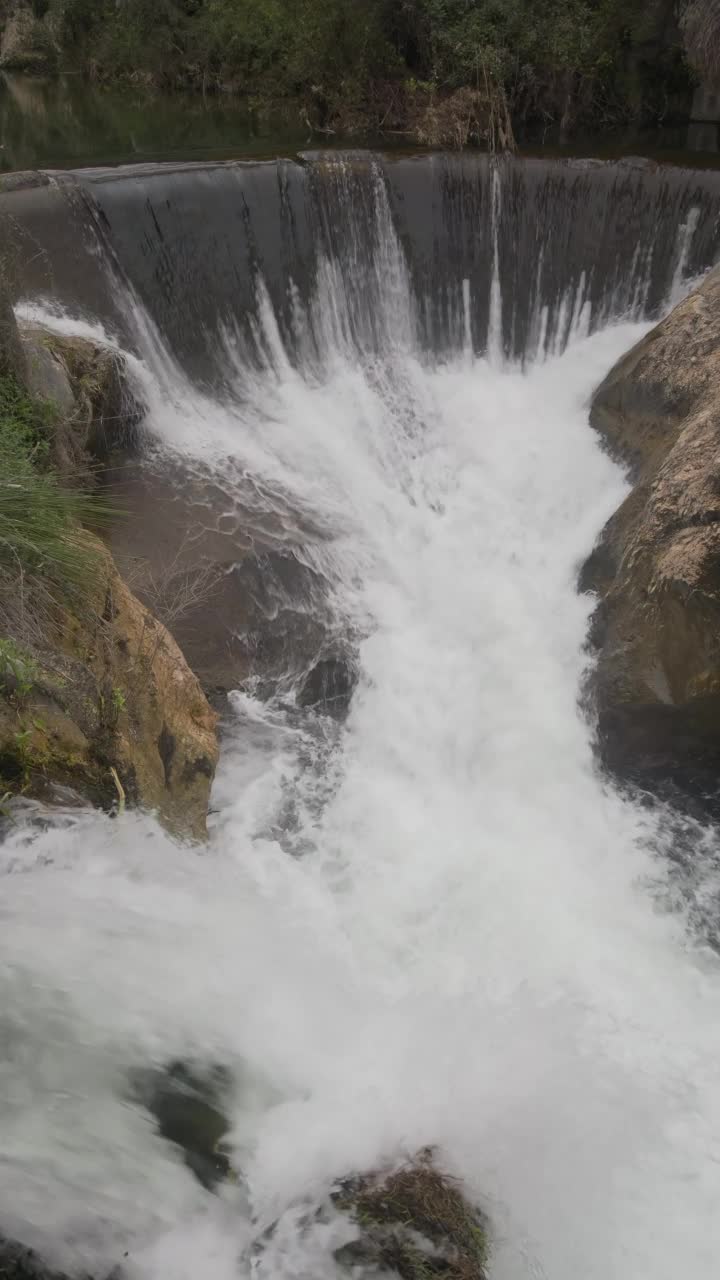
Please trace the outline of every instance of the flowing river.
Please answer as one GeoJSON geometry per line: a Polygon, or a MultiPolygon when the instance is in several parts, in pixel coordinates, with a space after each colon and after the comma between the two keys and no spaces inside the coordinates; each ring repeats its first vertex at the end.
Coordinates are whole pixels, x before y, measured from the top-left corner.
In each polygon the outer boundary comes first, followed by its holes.
{"type": "Polygon", "coordinates": [[[214,476],[226,517],[254,506],[312,531],[296,554],[323,583],[334,628],[352,644],[359,679],[345,721],[296,706],[290,680],[269,699],[249,685],[232,694],[207,849],[176,846],[150,816],[76,811],[13,827],[1,847],[0,1226],[65,1267],[104,1276],[118,1262],[140,1280],[335,1278],[336,1223],[303,1221],[303,1206],[322,1199],[335,1178],[432,1145],[488,1212],[493,1228],[492,1280],[715,1280],[720,1252],[720,967],[696,919],[713,894],[714,836],[621,793],[600,772],[580,697],[592,600],[577,593],[577,571],[628,485],[588,425],[588,399],[610,366],[715,256],[718,184],[603,167],[587,203],[593,170],[485,172],[472,187],[469,161],[388,165],[339,157],[272,176],[280,201],[261,216],[258,191],[272,165],[247,178],[226,168],[57,179],[41,195],[83,220],[97,277],[110,281],[107,307],[71,298],[71,269],[58,262],[56,298],[31,281],[24,311],[66,332],[100,332],[126,352],[131,378],[146,407],[145,446],[156,463],[214,476]],[[230,1145],[237,1181],[212,1194],[198,1184],[127,1087],[134,1071],[180,1058],[222,1064],[232,1080],[230,1145]],[[695,852],[693,895],[677,893],[673,853],[679,830],[695,852]],[[252,282],[238,269],[241,239],[252,282]],[[252,307],[231,302],[251,289],[252,307]]]}

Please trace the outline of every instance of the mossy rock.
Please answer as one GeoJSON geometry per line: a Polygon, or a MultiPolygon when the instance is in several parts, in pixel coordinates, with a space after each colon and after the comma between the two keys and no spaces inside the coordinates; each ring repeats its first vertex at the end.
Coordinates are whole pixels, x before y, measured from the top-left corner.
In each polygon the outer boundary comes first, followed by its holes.
{"type": "Polygon", "coordinates": [[[376,1272],[394,1271],[405,1280],[426,1280],[436,1275],[452,1280],[485,1280],[488,1254],[488,1224],[482,1212],[467,1201],[458,1182],[435,1166],[433,1150],[427,1148],[412,1160],[396,1169],[348,1179],[341,1183],[332,1197],[336,1207],[351,1216],[358,1228],[358,1238],[336,1252],[337,1261],[348,1266],[359,1265],[376,1272]]]}

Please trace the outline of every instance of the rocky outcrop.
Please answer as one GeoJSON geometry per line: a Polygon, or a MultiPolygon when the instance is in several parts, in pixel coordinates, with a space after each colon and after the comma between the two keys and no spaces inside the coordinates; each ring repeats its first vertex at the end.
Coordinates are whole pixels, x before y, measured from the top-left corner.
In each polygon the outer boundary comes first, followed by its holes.
{"type": "Polygon", "coordinates": [[[720,271],[714,271],[702,285],[617,364],[595,394],[590,420],[615,456],[627,463],[636,487],[609,522],[581,574],[581,585],[601,596],[590,635],[598,651],[593,687],[602,757],[613,770],[643,786],[666,794],[669,786],[718,814],[717,780],[720,768],[720,271]]]}
{"type": "Polygon", "coordinates": [[[155,811],[171,833],[200,840],[206,837],[206,818],[210,788],[218,756],[215,715],[171,634],[132,594],[103,545],[88,535],[88,578],[82,594],[71,607],[57,609],[53,623],[46,623],[42,643],[24,646],[0,671],[0,684],[6,695],[0,699],[0,789],[50,800],[69,791],[106,808],[119,801],[155,811]]]}
{"type": "MultiPolygon", "coordinates": [[[[72,534],[80,560],[81,573],[63,585],[43,583],[42,574],[15,584],[22,597],[17,608],[3,611],[15,620],[8,636],[0,638],[0,799],[18,795],[50,801],[79,799],[106,807],[132,805],[153,810],[172,834],[197,840],[205,838],[209,794],[218,754],[216,717],[178,646],[166,628],[134,594],[120,574],[111,553],[98,537],[79,528],[72,534]]],[[[48,464],[65,486],[92,486],[98,466],[132,438],[138,422],[137,408],[125,388],[122,365],[111,350],[86,340],[58,337],[37,329],[24,330],[20,349],[9,320],[9,330],[26,384],[47,411],[48,464]]]]}
{"type": "Polygon", "coordinates": [[[122,360],[113,349],[87,339],[51,333],[41,327],[28,325],[21,328],[20,333],[23,355],[24,381],[32,394],[50,403],[56,410],[52,436],[52,463],[64,476],[89,480],[98,463],[106,464],[115,452],[133,450],[136,444],[140,412],[125,380],[122,360]]]}

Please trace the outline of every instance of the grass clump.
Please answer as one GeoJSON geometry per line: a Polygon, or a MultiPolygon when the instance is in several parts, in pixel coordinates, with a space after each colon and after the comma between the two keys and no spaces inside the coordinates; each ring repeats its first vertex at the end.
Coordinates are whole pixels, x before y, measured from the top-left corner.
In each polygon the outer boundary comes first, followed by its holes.
{"type": "Polygon", "coordinates": [[[351,1213],[359,1227],[360,1239],[340,1252],[340,1261],[371,1263],[380,1270],[393,1269],[405,1280],[425,1280],[440,1276],[450,1280],[485,1280],[488,1251],[487,1224],[482,1214],[465,1199],[459,1183],[436,1167],[431,1150],[425,1150],[411,1161],[392,1172],[346,1180],[334,1197],[337,1207],[351,1213]]]}
{"type": "Polygon", "coordinates": [[[60,587],[81,587],[93,572],[94,559],[82,534],[81,522],[97,514],[97,499],[81,490],[66,487],[48,465],[51,407],[29,396],[11,375],[0,376],[0,596],[7,598],[18,586],[22,592],[30,579],[39,578],[60,587]]]}
{"type": "Polygon", "coordinates": [[[0,638],[0,688],[19,699],[27,697],[32,690],[37,678],[38,668],[35,659],[11,638],[0,638]]]}

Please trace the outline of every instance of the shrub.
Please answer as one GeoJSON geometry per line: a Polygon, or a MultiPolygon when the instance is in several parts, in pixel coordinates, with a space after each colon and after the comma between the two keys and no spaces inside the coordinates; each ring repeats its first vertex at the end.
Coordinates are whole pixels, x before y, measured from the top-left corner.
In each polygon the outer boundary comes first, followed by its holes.
{"type": "MultiPolygon", "coordinates": [[[[667,112],[676,93],[687,95],[690,85],[672,0],[50,0],[53,29],[59,31],[66,59],[104,78],[129,77],[162,85],[232,85],[242,92],[274,100],[296,96],[311,98],[321,115],[345,117],[356,105],[364,110],[368,124],[386,118],[388,99],[377,86],[398,86],[410,77],[446,94],[466,88],[508,105],[516,123],[562,121],[568,126],[582,118],[596,128],[634,118],[653,119],[667,112]]],[[[720,0],[685,0],[684,33],[691,60],[701,69],[718,70],[720,0]]]]}

